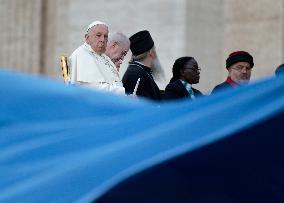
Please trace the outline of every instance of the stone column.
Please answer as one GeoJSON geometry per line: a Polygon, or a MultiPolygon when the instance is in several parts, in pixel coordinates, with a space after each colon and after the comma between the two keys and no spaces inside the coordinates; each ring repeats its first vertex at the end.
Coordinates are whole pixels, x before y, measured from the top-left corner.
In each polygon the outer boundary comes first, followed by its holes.
{"type": "Polygon", "coordinates": [[[69,0],[51,1],[47,0],[43,0],[42,8],[41,39],[41,61],[42,73],[52,76],[59,77],[60,80],[61,78],[60,55],[68,53],[69,39],[69,34],[70,32],[68,15],[69,17],[69,0]]]}
{"type": "Polygon", "coordinates": [[[237,50],[247,50],[254,56],[255,66],[252,73],[252,79],[257,79],[274,74],[275,67],[282,63],[283,63],[283,57],[284,40],[283,35],[284,31],[283,29],[284,17],[283,0],[260,0],[256,1],[244,0],[240,1],[232,0],[226,0],[225,7],[225,43],[224,60],[230,52],[237,50]]]}
{"type": "Polygon", "coordinates": [[[0,66],[33,73],[39,72],[40,51],[39,47],[40,31],[40,15],[41,1],[37,0],[1,0],[0,13],[0,22],[1,30],[0,39],[1,49],[0,62],[0,66]]]}

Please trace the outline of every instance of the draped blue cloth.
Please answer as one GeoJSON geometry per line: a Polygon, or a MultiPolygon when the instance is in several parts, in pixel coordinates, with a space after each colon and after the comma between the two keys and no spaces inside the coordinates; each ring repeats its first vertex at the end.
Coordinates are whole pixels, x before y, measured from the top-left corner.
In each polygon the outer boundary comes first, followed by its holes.
{"type": "Polygon", "coordinates": [[[144,202],[277,202],[284,202],[284,77],[271,78],[233,90],[229,90],[193,101],[184,100],[165,103],[156,103],[87,90],[77,87],[72,87],[40,77],[24,75],[1,70],[0,75],[0,197],[0,202],[144,202]]]}

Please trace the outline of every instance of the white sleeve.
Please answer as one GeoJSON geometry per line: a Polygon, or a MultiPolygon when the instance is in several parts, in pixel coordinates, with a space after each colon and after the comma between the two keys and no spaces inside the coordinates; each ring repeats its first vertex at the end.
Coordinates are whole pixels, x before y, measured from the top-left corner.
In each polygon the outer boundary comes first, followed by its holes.
{"type": "Polygon", "coordinates": [[[111,86],[110,84],[109,91],[114,93],[116,94],[123,95],[125,94],[125,89],[122,84],[121,82],[117,82],[113,83],[111,86]]]}
{"type": "Polygon", "coordinates": [[[113,94],[123,95],[125,94],[125,90],[123,86],[122,87],[122,83],[118,82],[111,84],[111,85],[107,83],[87,83],[79,82],[79,84],[80,86],[95,90],[101,91],[115,93],[113,94]]]}

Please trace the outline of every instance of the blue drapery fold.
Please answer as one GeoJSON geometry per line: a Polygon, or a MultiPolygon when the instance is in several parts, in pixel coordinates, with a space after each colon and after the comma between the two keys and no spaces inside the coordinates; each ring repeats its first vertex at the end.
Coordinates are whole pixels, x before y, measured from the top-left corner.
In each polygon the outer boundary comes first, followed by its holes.
{"type": "Polygon", "coordinates": [[[210,97],[205,97],[195,101],[179,101],[161,104],[86,90],[76,87],[69,87],[47,79],[0,71],[0,97],[0,202],[175,202],[245,202],[284,202],[284,132],[284,86],[283,77],[267,79],[232,91],[225,91],[210,97]]]}

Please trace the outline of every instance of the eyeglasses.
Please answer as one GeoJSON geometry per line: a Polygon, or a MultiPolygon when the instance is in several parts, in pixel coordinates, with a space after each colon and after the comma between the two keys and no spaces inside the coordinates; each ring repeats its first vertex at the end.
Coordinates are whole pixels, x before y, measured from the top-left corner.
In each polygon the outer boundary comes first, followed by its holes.
{"type": "Polygon", "coordinates": [[[187,69],[192,71],[195,72],[200,72],[201,70],[201,68],[199,67],[197,68],[184,68],[185,71],[187,69]]]}
{"type": "Polygon", "coordinates": [[[244,70],[248,71],[246,72],[251,72],[252,70],[252,68],[251,67],[243,66],[235,66],[237,67],[232,67],[232,69],[239,71],[237,72],[242,72],[244,70]]]}

